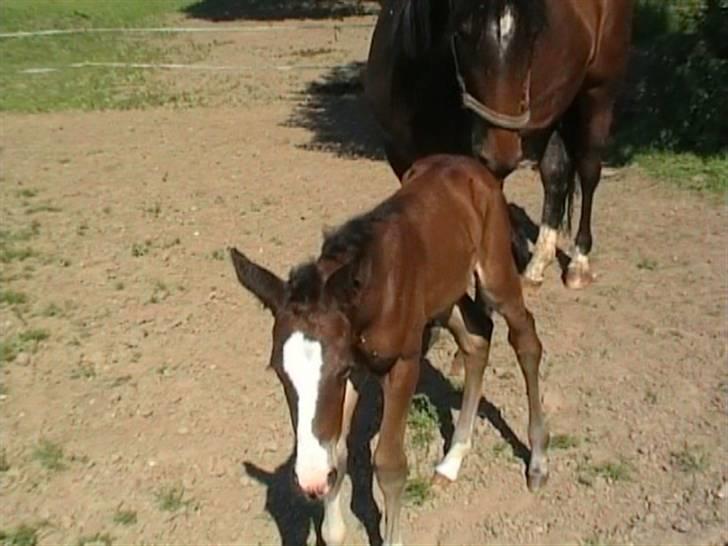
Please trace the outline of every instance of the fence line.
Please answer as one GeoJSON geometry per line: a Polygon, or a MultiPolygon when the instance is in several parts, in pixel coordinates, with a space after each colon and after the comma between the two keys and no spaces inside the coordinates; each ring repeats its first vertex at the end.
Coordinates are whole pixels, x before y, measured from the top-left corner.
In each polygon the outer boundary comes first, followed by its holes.
{"type": "Polygon", "coordinates": [[[253,33],[271,31],[331,29],[335,31],[346,28],[372,28],[372,23],[345,23],[325,24],[290,25],[264,25],[209,27],[164,27],[130,28],[125,27],[113,28],[86,28],[64,29],[49,29],[33,31],[0,32],[0,38],[18,38],[93,33],[128,33],[132,34],[149,33],[210,33],[215,32],[219,33],[232,32],[253,33]]]}
{"type": "Polygon", "coordinates": [[[35,67],[23,69],[17,72],[24,74],[40,74],[69,69],[92,68],[127,68],[172,70],[179,69],[184,70],[244,72],[264,69],[280,71],[333,69],[340,65],[309,64],[295,65],[270,65],[266,64],[256,65],[215,65],[168,63],[134,63],[112,62],[97,62],[85,61],[52,67],[35,67]]]}

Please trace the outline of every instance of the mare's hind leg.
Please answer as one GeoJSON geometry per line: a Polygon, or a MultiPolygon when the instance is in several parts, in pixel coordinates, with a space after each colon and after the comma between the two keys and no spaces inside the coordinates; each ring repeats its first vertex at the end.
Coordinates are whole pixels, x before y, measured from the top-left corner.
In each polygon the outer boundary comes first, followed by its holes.
{"type": "Polygon", "coordinates": [[[544,191],[542,218],[537,241],[530,261],[524,272],[524,278],[529,284],[540,286],[544,279],[544,271],[553,261],[556,255],[556,246],[558,235],[558,230],[564,217],[567,196],[574,183],[574,168],[562,135],[556,130],[550,136],[543,155],[539,163],[539,167],[544,191]]]}
{"type": "Polygon", "coordinates": [[[594,89],[579,100],[579,111],[582,121],[578,148],[576,152],[576,166],[582,190],[582,203],[579,226],[575,240],[572,259],[568,267],[564,280],[567,288],[578,289],[586,287],[595,279],[591,272],[588,257],[592,247],[591,224],[593,197],[601,177],[602,161],[601,156],[609,135],[612,118],[613,101],[606,95],[606,90],[594,89]]]}
{"type": "MultiPolygon", "coordinates": [[[[544,419],[539,390],[539,366],[543,349],[536,333],[533,317],[525,306],[515,266],[501,266],[490,281],[481,277],[485,298],[494,303],[496,309],[506,320],[509,330],[508,339],[515,352],[526,383],[529,412],[529,423],[528,432],[531,451],[527,479],[529,489],[533,491],[544,485],[548,478],[547,451],[549,435],[544,419]]],[[[479,270],[496,271],[494,267],[486,267],[479,270]]]]}
{"type": "Polygon", "coordinates": [[[465,381],[461,409],[450,447],[442,462],[436,467],[436,477],[441,476],[453,481],[457,478],[464,455],[470,450],[474,423],[481,396],[484,371],[487,365],[493,324],[484,309],[465,295],[453,308],[447,324],[448,328],[455,338],[459,348],[456,358],[460,358],[465,368],[465,381]]]}

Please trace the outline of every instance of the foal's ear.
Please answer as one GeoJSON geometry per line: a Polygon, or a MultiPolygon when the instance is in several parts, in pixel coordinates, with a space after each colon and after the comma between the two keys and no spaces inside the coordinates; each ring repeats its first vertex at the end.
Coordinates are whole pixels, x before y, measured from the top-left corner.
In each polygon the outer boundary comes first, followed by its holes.
{"type": "Polygon", "coordinates": [[[229,248],[229,252],[239,281],[244,287],[255,295],[261,302],[264,306],[274,313],[280,308],[283,302],[285,287],[284,281],[268,270],[250,260],[235,248],[229,248]]]}

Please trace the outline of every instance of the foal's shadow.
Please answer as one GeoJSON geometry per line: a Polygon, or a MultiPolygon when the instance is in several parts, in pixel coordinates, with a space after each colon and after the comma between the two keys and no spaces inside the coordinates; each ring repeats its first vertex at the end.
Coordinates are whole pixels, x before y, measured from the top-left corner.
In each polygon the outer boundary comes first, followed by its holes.
{"type": "MultiPolygon", "coordinates": [[[[529,216],[525,209],[510,202],[509,206],[509,213],[512,229],[512,249],[519,273],[523,273],[532,255],[528,247],[528,242],[535,244],[538,237],[539,227],[529,216]]],[[[556,250],[556,257],[563,274],[567,271],[571,258],[564,252],[558,248],[556,250]]]]}

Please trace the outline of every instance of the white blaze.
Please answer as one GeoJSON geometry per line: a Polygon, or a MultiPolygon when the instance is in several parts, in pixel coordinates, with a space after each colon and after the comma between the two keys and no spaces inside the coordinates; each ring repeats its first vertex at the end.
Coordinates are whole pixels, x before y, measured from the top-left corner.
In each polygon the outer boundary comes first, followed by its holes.
{"type": "Polygon", "coordinates": [[[504,49],[507,46],[513,36],[515,29],[515,18],[511,6],[506,6],[501,16],[499,23],[499,33],[501,45],[504,49]]]}
{"type": "Polygon", "coordinates": [[[283,369],[288,376],[297,394],[297,456],[294,470],[302,487],[325,483],[328,473],[333,467],[328,448],[322,444],[313,434],[313,425],[318,397],[319,384],[323,362],[321,344],[317,341],[306,339],[302,332],[294,332],[283,345],[283,369]]]}

